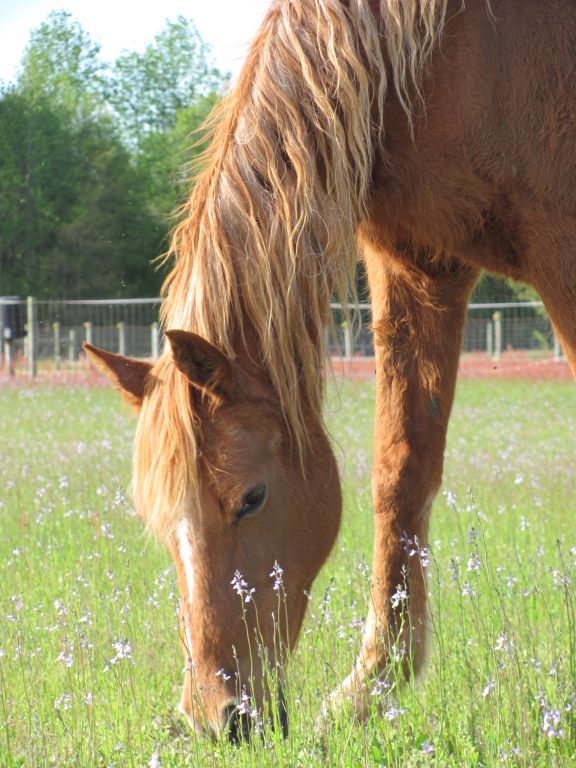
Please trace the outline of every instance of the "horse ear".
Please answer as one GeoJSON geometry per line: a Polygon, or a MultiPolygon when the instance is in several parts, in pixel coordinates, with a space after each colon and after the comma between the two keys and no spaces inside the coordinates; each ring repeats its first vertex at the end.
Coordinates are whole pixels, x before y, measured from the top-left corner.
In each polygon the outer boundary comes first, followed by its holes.
{"type": "Polygon", "coordinates": [[[144,387],[146,378],[153,367],[151,363],[108,352],[93,346],[85,342],[83,346],[89,357],[96,367],[106,375],[115,389],[119,391],[125,401],[137,409],[141,407],[144,394],[144,387]]]}
{"type": "Polygon", "coordinates": [[[169,330],[164,333],[169,340],[175,365],[188,379],[193,386],[210,396],[224,397],[231,398],[235,393],[236,388],[231,364],[229,359],[218,349],[202,337],[194,333],[180,330],[169,330]]]}

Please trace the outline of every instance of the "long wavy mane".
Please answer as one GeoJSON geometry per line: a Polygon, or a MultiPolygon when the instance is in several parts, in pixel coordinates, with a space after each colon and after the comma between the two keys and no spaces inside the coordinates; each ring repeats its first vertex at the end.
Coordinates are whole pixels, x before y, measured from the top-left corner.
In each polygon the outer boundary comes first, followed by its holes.
{"type": "MultiPolygon", "coordinates": [[[[409,92],[418,93],[422,67],[443,26],[447,0],[381,0],[380,5],[363,0],[281,0],[272,5],[253,44],[236,86],[222,103],[213,120],[213,139],[182,219],[174,231],[170,251],[176,262],[164,286],[163,327],[193,330],[233,357],[246,335],[252,337],[297,451],[303,459],[309,449],[307,423],[321,416],[330,296],[346,297],[356,272],[355,236],[368,199],[375,154],[383,145],[385,96],[391,83],[410,119],[409,92]]],[[[197,492],[197,441],[199,425],[184,378],[164,355],[154,370],[154,379],[162,381],[163,387],[150,386],[136,438],[134,473],[144,504],[144,514],[154,527],[169,529],[185,494],[197,492]]]]}

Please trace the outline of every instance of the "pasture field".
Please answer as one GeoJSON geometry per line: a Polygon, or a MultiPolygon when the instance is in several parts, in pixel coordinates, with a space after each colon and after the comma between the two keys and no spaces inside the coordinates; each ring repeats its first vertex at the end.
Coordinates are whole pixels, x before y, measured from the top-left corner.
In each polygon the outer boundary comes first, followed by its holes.
{"type": "Polygon", "coordinates": [[[183,663],[176,632],[178,599],[171,559],[161,546],[147,536],[133,513],[127,491],[134,419],[111,390],[95,387],[2,387],[0,399],[0,766],[163,766],[423,766],[576,766],[576,633],[574,589],[576,575],[576,388],[572,383],[461,382],[450,430],[443,489],[434,506],[429,552],[419,554],[428,573],[431,604],[430,662],[424,680],[390,691],[384,680],[374,681],[372,716],[360,726],[344,713],[329,724],[324,742],[315,742],[312,728],[323,698],[349,670],[359,645],[370,580],[371,544],[370,472],[373,383],[348,381],[330,388],[328,419],[343,470],[346,504],[342,532],[332,557],[315,584],[302,637],[290,665],[286,684],[291,733],[285,742],[265,724],[261,736],[238,746],[195,739],[183,724],[175,708],[179,698],[183,663]]]}

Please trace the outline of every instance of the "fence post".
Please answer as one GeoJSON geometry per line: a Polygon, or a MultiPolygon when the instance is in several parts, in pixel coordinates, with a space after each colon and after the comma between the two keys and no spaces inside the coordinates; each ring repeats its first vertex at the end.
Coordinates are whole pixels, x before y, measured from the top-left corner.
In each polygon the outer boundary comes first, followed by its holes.
{"type": "Polygon", "coordinates": [[[27,326],[26,330],[28,365],[28,373],[31,378],[35,378],[37,374],[37,354],[38,350],[37,346],[38,342],[37,335],[37,315],[36,298],[29,296],[27,299],[27,326]]]}
{"type": "Polygon", "coordinates": [[[492,358],[493,352],[493,325],[492,321],[488,321],[486,325],[486,351],[488,356],[492,358]]]}
{"type": "Polygon", "coordinates": [[[350,328],[348,322],[343,322],[342,326],[344,333],[344,355],[345,359],[350,360],[352,357],[352,338],[350,328]]]}
{"type": "Polygon", "coordinates": [[[559,339],[554,329],[553,330],[553,361],[557,362],[561,361],[562,357],[562,351],[559,339]]]}
{"type": "Polygon", "coordinates": [[[10,377],[14,376],[14,361],[12,352],[13,350],[12,328],[5,328],[4,331],[3,347],[4,357],[4,365],[10,377]]]}
{"type": "Polygon", "coordinates": [[[118,333],[118,340],[119,354],[125,357],[126,353],[126,342],[125,323],[120,321],[117,325],[118,333]]]}
{"type": "Polygon", "coordinates": [[[496,362],[500,359],[502,350],[502,329],[501,314],[498,310],[493,314],[494,332],[494,349],[493,358],[496,362]]]}
{"type": "Polygon", "coordinates": [[[58,371],[60,370],[61,357],[60,352],[60,323],[56,320],[53,324],[54,354],[54,362],[55,370],[58,371]]]}
{"type": "Polygon", "coordinates": [[[68,359],[70,363],[74,363],[76,358],[76,331],[74,328],[70,328],[68,336],[68,359]]]}
{"type": "Polygon", "coordinates": [[[93,345],[93,326],[92,322],[88,321],[84,323],[85,335],[85,341],[90,344],[93,345]]]}
{"type": "Polygon", "coordinates": [[[151,325],[151,356],[153,360],[157,360],[159,356],[159,327],[158,322],[154,321],[151,325]]]}

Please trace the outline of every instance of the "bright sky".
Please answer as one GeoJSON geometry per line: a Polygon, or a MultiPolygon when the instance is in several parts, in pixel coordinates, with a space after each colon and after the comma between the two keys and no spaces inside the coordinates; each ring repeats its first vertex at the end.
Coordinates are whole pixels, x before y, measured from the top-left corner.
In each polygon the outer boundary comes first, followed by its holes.
{"type": "Polygon", "coordinates": [[[223,71],[237,73],[246,54],[248,45],[255,34],[271,0],[0,0],[0,80],[7,82],[14,80],[30,31],[38,27],[51,11],[64,9],[71,12],[94,41],[101,43],[101,55],[104,60],[113,61],[122,49],[142,50],[162,28],[166,19],[174,19],[180,14],[194,20],[204,40],[211,45],[217,66],[223,71]]]}

